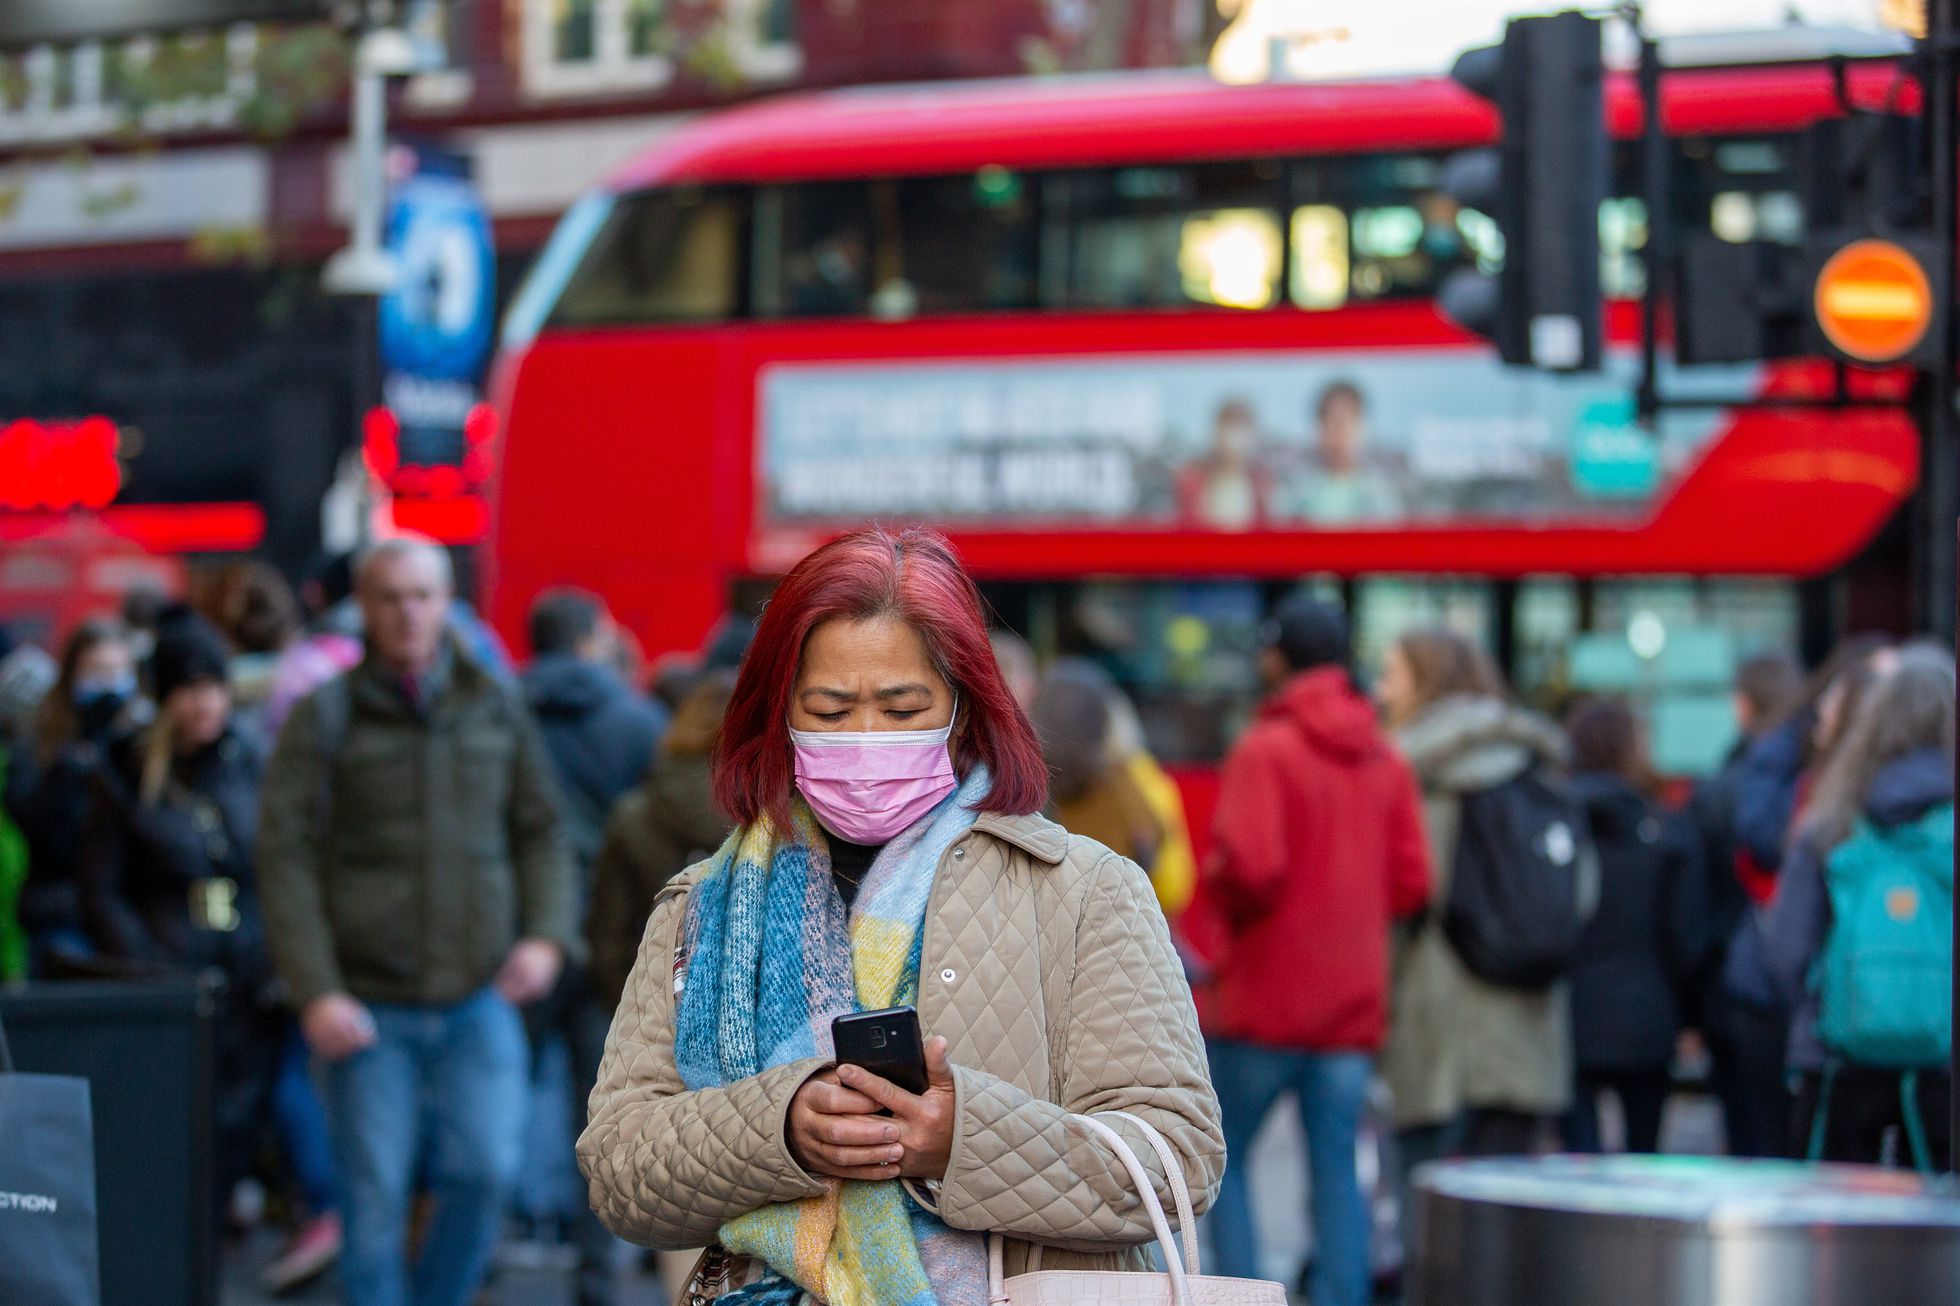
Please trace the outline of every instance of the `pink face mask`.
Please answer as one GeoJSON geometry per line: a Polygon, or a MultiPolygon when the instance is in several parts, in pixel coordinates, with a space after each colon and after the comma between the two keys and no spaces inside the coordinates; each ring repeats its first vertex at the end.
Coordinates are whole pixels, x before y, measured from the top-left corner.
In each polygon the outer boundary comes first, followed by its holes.
{"type": "Polygon", "coordinates": [[[790,730],[794,756],[796,785],[825,829],[847,841],[878,846],[911,826],[956,788],[957,782],[948,747],[952,726],[934,730],[875,732],[817,732],[790,730]]]}

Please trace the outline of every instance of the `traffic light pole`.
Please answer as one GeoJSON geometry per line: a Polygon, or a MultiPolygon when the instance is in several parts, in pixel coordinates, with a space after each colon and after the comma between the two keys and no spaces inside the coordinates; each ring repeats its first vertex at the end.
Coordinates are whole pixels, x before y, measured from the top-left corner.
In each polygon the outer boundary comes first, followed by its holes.
{"type": "MultiPolygon", "coordinates": [[[[1936,319],[1941,335],[1937,366],[1926,379],[1926,477],[1932,529],[1929,595],[1933,629],[1960,641],[1954,618],[1960,601],[1960,579],[1954,567],[1960,540],[1960,416],[1956,412],[1960,366],[1960,313],[1954,303],[1956,247],[1960,245],[1960,176],[1956,172],[1956,89],[1956,63],[1960,55],[1960,0],[1929,0],[1927,46],[1930,58],[1926,75],[1925,98],[1933,229],[1936,237],[1936,303],[1943,310],[1936,319]]],[[[1960,1026],[1956,1026],[1950,1080],[1950,1167],[1960,1174],[1960,1026]]],[[[1954,976],[1955,997],[1960,999],[1960,969],[1954,976]]],[[[1960,944],[1960,913],[1954,923],[1956,944],[1960,944]]],[[[1960,772],[1960,751],[1956,752],[1956,770],[1960,772]]],[[[1960,1001],[1955,1001],[1955,1014],[1960,1019],[1960,1001]]]]}
{"type": "Polygon", "coordinates": [[[1643,31],[1637,6],[1628,10],[1628,21],[1641,38],[1638,82],[1643,113],[1643,199],[1646,215],[1645,283],[1642,308],[1641,366],[1635,404],[1638,421],[1651,432],[1655,429],[1662,403],[1659,391],[1658,369],[1661,304],[1665,289],[1663,282],[1671,260],[1672,209],[1667,192],[1668,162],[1667,140],[1661,110],[1661,56],[1658,42],[1643,31]]]}
{"type": "Polygon", "coordinates": [[[1960,71],[1960,0],[1929,0],[1928,15],[1925,115],[1935,267],[1931,269],[1940,311],[1934,322],[1939,333],[1938,365],[1924,374],[1923,445],[1928,557],[1924,621],[1931,632],[1951,638],[1956,634],[1956,523],[1960,518],[1960,416],[1956,409],[1956,365],[1960,363],[1960,343],[1952,294],[1955,287],[1956,210],[1960,207],[1960,178],[1956,174],[1956,76],[1960,71]]]}

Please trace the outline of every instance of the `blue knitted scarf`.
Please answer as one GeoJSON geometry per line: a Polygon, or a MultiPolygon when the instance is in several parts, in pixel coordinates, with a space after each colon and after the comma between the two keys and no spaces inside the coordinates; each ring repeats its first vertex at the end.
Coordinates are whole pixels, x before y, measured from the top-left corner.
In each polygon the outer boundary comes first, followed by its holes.
{"type": "MultiPolygon", "coordinates": [[[[881,850],[847,912],[833,883],[827,844],[807,807],[798,799],[786,839],[766,818],[732,834],[692,893],[686,925],[687,961],[674,1041],[677,1069],[689,1090],[725,1085],[772,1067],[832,1054],[830,1022],[837,1015],[916,1001],[924,919],[941,855],[972,826],[991,781],[978,767],[953,794],[881,850]]],[[[725,1223],[719,1239],[729,1251],[758,1258],[770,1268],[766,1277],[719,1299],[733,1306],[791,1303],[806,1293],[829,1306],[982,1306],[988,1296],[984,1240],[950,1229],[911,1199],[899,1182],[831,1181],[822,1196],[764,1207],[725,1223]]]]}

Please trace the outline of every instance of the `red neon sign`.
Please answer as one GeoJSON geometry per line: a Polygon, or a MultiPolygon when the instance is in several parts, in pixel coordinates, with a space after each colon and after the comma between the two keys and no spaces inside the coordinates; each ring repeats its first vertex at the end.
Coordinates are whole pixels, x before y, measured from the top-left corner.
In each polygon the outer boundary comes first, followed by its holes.
{"type": "Polygon", "coordinates": [[[417,531],[447,544],[477,543],[486,530],[488,511],[480,491],[493,469],[493,450],[497,429],[495,409],[482,402],[471,407],[463,422],[464,452],[460,463],[421,464],[403,461],[401,451],[401,424],[396,412],[385,406],[373,407],[363,417],[363,459],[369,475],[388,491],[392,522],[401,529],[417,531]]]}
{"type": "Polygon", "coordinates": [[[75,421],[53,422],[22,418],[0,426],[0,509],[16,511],[56,511],[80,508],[100,509],[112,503],[122,487],[122,471],[117,459],[118,430],[107,417],[91,416],[75,421]]]}
{"type": "Polygon", "coordinates": [[[399,496],[420,498],[448,498],[476,492],[493,471],[493,446],[497,430],[496,412],[489,404],[479,403],[471,407],[463,423],[465,450],[460,464],[443,463],[428,465],[403,462],[401,454],[401,423],[395,411],[383,405],[369,409],[363,419],[363,458],[369,474],[399,496]]]}

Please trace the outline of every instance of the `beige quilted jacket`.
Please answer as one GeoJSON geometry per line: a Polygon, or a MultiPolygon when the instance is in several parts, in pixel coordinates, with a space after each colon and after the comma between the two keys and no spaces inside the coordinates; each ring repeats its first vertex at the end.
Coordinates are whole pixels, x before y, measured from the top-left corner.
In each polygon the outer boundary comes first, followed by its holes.
{"type": "MultiPolygon", "coordinates": [[[[947,1036],[957,1084],[957,1124],[948,1173],[925,1195],[953,1228],[1009,1234],[1009,1274],[1025,1265],[1029,1241],[1046,1244],[1043,1268],[1141,1269],[1149,1221],[1114,1153],[1067,1116],[1124,1109],[1150,1120],[1175,1146],[1200,1211],[1208,1206],[1226,1162],[1218,1112],[1190,994],[1149,882],[1136,865],[1041,818],[987,815],[947,851],[938,870],[927,918],[918,1005],[925,1032],[947,1036]]],[[[785,1139],[787,1108],[798,1086],[827,1063],[813,1060],[777,1067],[724,1088],[685,1091],[673,1061],[675,956],[689,889],[704,868],[698,866],[675,880],[657,901],[614,1024],[578,1151],[595,1209],[616,1235],[663,1250],[706,1246],[726,1220],[757,1207],[818,1194],[823,1184],[792,1161],[785,1139]]],[[[1130,1141],[1169,1201],[1157,1159],[1140,1136],[1130,1141]]]]}

